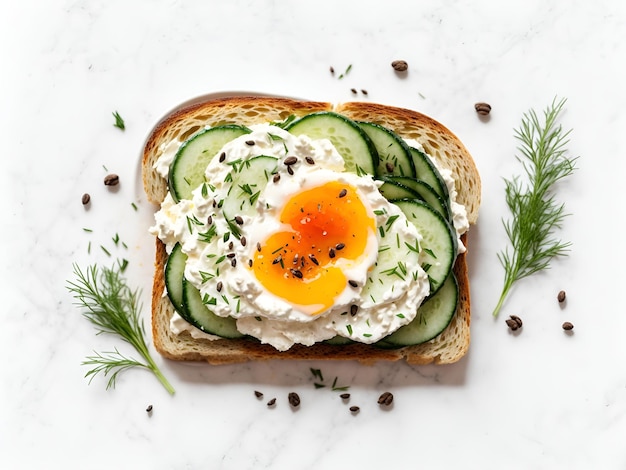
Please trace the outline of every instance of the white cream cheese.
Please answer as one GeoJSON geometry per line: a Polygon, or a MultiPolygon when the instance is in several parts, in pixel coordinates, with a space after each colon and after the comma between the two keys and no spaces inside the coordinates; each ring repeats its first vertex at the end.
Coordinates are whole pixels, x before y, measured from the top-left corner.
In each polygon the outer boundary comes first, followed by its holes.
{"type": "MultiPolygon", "coordinates": [[[[420,304],[430,291],[427,274],[421,269],[418,254],[409,250],[400,251],[405,244],[416,245],[421,238],[416,229],[395,205],[390,204],[378,191],[379,184],[370,177],[361,177],[343,172],[344,162],[328,139],[312,140],[306,136],[295,136],[279,128],[268,125],[251,126],[252,132],[225,145],[217,155],[226,154],[224,161],[213,158],[206,171],[207,186],[194,189],[192,200],[183,200],[176,204],[169,193],[155,216],[155,225],[149,230],[165,243],[169,254],[176,243],[180,243],[187,258],[185,277],[197,287],[216,315],[237,318],[237,330],[272,345],[279,350],[286,350],[295,343],[309,345],[340,335],[365,343],[376,342],[412,320],[420,304]],[[277,218],[282,206],[289,197],[330,179],[341,181],[357,188],[360,199],[366,202],[375,217],[376,225],[386,227],[386,239],[378,233],[371,236],[359,265],[342,267],[349,275],[348,279],[356,279],[359,287],[342,293],[333,307],[319,315],[313,315],[267,290],[248,267],[255,255],[256,245],[282,227],[277,218]],[[257,197],[255,217],[242,216],[240,228],[242,238],[236,239],[219,205],[232,189],[229,179],[234,165],[260,155],[278,158],[277,172],[281,179],[281,185],[271,185],[257,197]],[[302,162],[308,157],[315,165],[295,165],[289,169],[283,162],[287,156],[295,156],[302,162]],[[215,229],[216,234],[208,243],[197,236],[215,229]],[[398,247],[390,246],[389,240],[397,240],[398,247]]],[[[458,236],[467,230],[467,217],[463,206],[455,202],[456,192],[451,173],[441,168],[453,204],[454,222],[458,236]]],[[[179,144],[169,143],[155,167],[165,179],[179,144]]],[[[169,325],[174,333],[196,330],[205,339],[216,339],[188,324],[176,314],[169,325]]]]}

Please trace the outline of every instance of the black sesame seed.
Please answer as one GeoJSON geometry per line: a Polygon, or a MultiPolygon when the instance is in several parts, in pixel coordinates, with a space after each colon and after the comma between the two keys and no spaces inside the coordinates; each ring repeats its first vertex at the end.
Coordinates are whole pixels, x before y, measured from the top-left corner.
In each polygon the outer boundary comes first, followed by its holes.
{"type": "Polygon", "coordinates": [[[240,216],[235,216],[234,221],[235,219],[235,221],[238,225],[242,225],[244,222],[243,218],[240,216]]]}
{"type": "Polygon", "coordinates": [[[276,173],[277,174],[274,174],[273,178],[273,182],[276,183],[280,180],[280,174],[276,173]]]}
{"type": "Polygon", "coordinates": [[[315,164],[315,162],[313,158],[309,156],[305,157],[306,162],[311,165],[315,164]]]}
{"type": "Polygon", "coordinates": [[[260,252],[262,248],[260,242],[257,242],[256,247],[258,252],[260,252]]]}
{"type": "Polygon", "coordinates": [[[342,393],[340,396],[341,399],[346,400],[350,398],[350,394],[348,393],[342,393]]]}
{"type": "Polygon", "coordinates": [[[253,265],[253,260],[251,259],[249,259],[248,262],[249,267],[252,267],[253,265]]]}
{"type": "Polygon", "coordinates": [[[261,398],[263,397],[263,393],[259,391],[254,391],[254,393],[257,398],[261,398]]]}
{"type": "Polygon", "coordinates": [[[234,243],[231,241],[228,246],[229,249],[232,250],[234,246],[234,243]]]}
{"type": "Polygon", "coordinates": [[[294,174],[294,170],[293,170],[292,166],[288,166],[287,169],[287,171],[289,175],[293,175],[294,174]]]}
{"type": "Polygon", "coordinates": [[[346,189],[342,189],[339,194],[339,198],[342,198],[346,196],[347,195],[347,191],[346,189]]]}
{"type": "Polygon", "coordinates": [[[319,265],[319,262],[313,254],[309,254],[308,256],[311,261],[316,265],[319,265]]]}
{"type": "Polygon", "coordinates": [[[276,403],[276,398],[273,398],[271,399],[267,402],[267,406],[270,407],[274,406],[276,403]]]}
{"type": "Polygon", "coordinates": [[[361,409],[357,406],[351,406],[349,409],[351,413],[355,414],[359,412],[360,410],[361,409]]]}
{"type": "Polygon", "coordinates": [[[294,165],[298,161],[297,157],[293,156],[290,156],[285,159],[283,163],[288,166],[294,165]]]}
{"type": "Polygon", "coordinates": [[[219,281],[216,286],[216,290],[220,293],[223,287],[223,283],[220,281],[219,281]]]}
{"type": "Polygon", "coordinates": [[[282,257],[283,256],[279,255],[272,261],[272,264],[277,264],[281,262],[282,261],[282,257]]]}
{"type": "Polygon", "coordinates": [[[298,394],[294,392],[290,392],[288,395],[288,400],[290,405],[295,408],[296,406],[297,408],[300,404],[300,398],[298,394]]]}
{"type": "Polygon", "coordinates": [[[250,146],[251,146],[255,145],[255,141],[253,140],[247,140],[245,143],[250,146]]]}
{"type": "Polygon", "coordinates": [[[330,258],[334,258],[335,256],[335,252],[334,248],[330,248],[329,251],[329,256],[330,258]]]}
{"type": "Polygon", "coordinates": [[[209,216],[207,220],[207,225],[212,225],[213,221],[212,216],[209,216]]]}
{"type": "Polygon", "coordinates": [[[358,310],[359,307],[355,304],[352,304],[350,307],[350,312],[351,316],[355,316],[357,314],[358,310]]]}
{"type": "Polygon", "coordinates": [[[240,242],[242,246],[246,246],[247,242],[247,240],[245,236],[243,236],[240,238],[240,242]]]}
{"type": "Polygon", "coordinates": [[[153,406],[152,405],[148,405],[146,409],[147,414],[148,413],[151,413],[153,409],[153,406]]]}
{"type": "Polygon", "coordinates": [[[338,251],[343,249],[344,247],[345,249],[345,244],[343,243],[338,243],[335,247],[336,251],[337,249],[338,251]]]}
{"type": "Polygon", "coordinates": [[[303,277],[303,273],[299,270],[295,269],[291,269],[291,273],[297,278],[302,279],[303,277]]]}
{"type": "Polygon", "coordinates": [[[359,286],[358,285],[357,281],[353,280],[349,280],[348,283],[350,286],[355,288],[359,286]]]}
{"type": "Polygon", "coordinates": [[[236,267],[237,261],[237,259],[236,258],[232,258],[231,262],[231,266],[234,267],[236,267]]]}
{"type": "Polygon", "coordinates": [[[220,153],[219,162],[223,162],[225,160],[226,156],[225,152],[220,153]]]}
{"type": "Polygon", "coordinates": [[[235,257],[236,256],[235,253],[229,253],[226,255],[228,258],[232,258],[231,259],[235,257]]]}

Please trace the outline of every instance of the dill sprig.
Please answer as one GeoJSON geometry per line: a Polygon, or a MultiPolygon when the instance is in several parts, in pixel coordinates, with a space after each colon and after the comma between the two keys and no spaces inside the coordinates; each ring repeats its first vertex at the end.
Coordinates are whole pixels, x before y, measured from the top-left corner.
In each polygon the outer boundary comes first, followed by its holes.
{"type": "Polygon", "coordinates": [[[97,334],[106,333],[116,335],[135,348],[145,362],[124,356],[116,348],[113,352],[96,353],[86,358],[82,365],[96,366],[85,374],[91,380],[101,372],[109,378],[106,389],[114,388],[119,373],[133,367],[140,367],[152,371],[170,394],[174,394],[174,389],[161,372],[151,356],[146,343],[144,327],[140,317],[139,290],[131,290],[122,276],[120,266],[109,268],[90,265],[84,273],[76,263],[73,270],[77,280],[67,282],[67,288],[76,300],[75,304],[83,309],[83,314],[96,328],[97,334]]]}
{"type": "Polygon", "coordinates": [[[505,180],[506,201],[512,216],[510,220],[502,222],[513,250],[506,249],[497,255],[505,271],[505,278],[502,293],[492,315],[497,316],[511,288],[515,282],[548,267],[553,257],[566,255],[571,243],[559,240],[553,236],[555,230],[561,227],[562,222],[567,215],[564,210],[564,204],[558,204],[551,190],[554,184],[573,173],[576,159],[565,156],[571,130],[565,132],[560,125],[556,123],[565,103],[565,99],[557,101],[556,97],[543,113],[543,123],[532,109],[524,114],[520,128],[515,131],[515,137],[522,143],[518,148],[522,155],[518,158],[529,180],[524,186],[517,175],[510,180],[505,180]]]}

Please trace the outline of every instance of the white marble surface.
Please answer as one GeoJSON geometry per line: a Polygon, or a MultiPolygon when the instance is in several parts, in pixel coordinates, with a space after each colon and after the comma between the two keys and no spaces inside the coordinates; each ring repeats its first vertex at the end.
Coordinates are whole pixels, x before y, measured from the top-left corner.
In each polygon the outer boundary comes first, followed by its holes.
{"type": "Polygon", "coordinates": [[[0,331],[0,464],[1,468],[299,469],[342,468],[597,469],[626,469],[626,357],[623,291],[624,173],[626,4],[612,0],[558,2],[530,1],[367,2],[324,0],[312,2],[243,1],[120,1],[23,0],[0,5],[0,127],[4,168],[0,173],[3,319],[0,331]],[[420,110],[447,124],[471,150],[483,177],[483,202],[479,224],[471,233],[472,341],[470,353],[456,365],[413,367],[399,363],[367,367],[349,363],[276,362],[219,367],[177,364],[156,357],[177,391],[171,397],[150,374],[136,369],[121,376],[116,389],[106,391],[103,378],[88,384],[81,361],[93,350],[109,350],[120,343],[107,336],[96,337],[64,288],[74,263],[110,262],[100,245],[129,260],[129,282],[142,288],[145,304],[149,298],[153,245],[147,231],[154,208],[145,201],[138,177],[138,154],[149,129],[168,109],[196,95],[225,90],[250,90],[334,101],[352,99],[351,87],[368,89],[368,100],[420,110]],[[570,257],[556,262],[550,270],[518,284],[498,321],[490,316],[504,275],[495,255],[507,242],[499,219],[506,215],[502,178],[518,173],[513,132],[525,110],[544,107],[556,96],[568,98],[562,125],[573,129],[569,150],[580,157],[576,174],[557,189],[572,214],[560,235],[574,243],[570,257]],[[334,391],[314,388],[309,367],[320,367],[328,381],[350,386],[351,402],[362,410],[353,417],[334,391]],[[508,314],[518,314],[525,321],[521,334],[510,334],[503,320],[508,314]],[[395,393],[395,406],[385,412],[376,405],[378,395],[387,389],[395,393]],[[472,105],[485,100],[494,107],[488,123],[478,119],[472,105]],[[103,187],[104,166],[121,177],[117,192],[103,187]],[[398,77],[388,64],[395,59],[408,60],[411,69],[405,78],[398,77]],[[302,409],[292,412],[285,400],[291,390],[301,394],[302,409]],[[257,389],[279,401],[272,410],[252,394],[257,389]],[[112,126],[114,109],[127,121],[125,133],[112,126]],[[329,75],[329,65],[339,73],[351,63],[353,69],[343,81],[329,75]],[[554,298],[560,289],[568,291],[568,304],[561,308],[554,298]],[[92,206],[86,211],[80,201],[83,192],[92,193],[92,206]],[[563,334],[561,323],[567,320],[575,324],[573,335],[563,334]],[[112,238],[117,232],[128,247],[115,249],[112,238]]]}

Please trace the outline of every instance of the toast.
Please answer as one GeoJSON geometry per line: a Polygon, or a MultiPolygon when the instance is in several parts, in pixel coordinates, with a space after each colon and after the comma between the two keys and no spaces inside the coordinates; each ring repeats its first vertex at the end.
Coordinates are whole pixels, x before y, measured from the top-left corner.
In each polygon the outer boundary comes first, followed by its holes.
{"type": "MultiPolygon", "coordinates": [[[[420,113],[404,109],[362,102],[345,103],[334,106],[330,103],[306,101],[269,97],[246,97],[242,96],[205,101],[174,112],[158,123],[145,144],[142,161],[142,177],[147,198],[151,203],[160,204],[167,194],[167,181],[154,169],[154,165],[169,142],[176,141],[181,143],[206,126],[229,124],[251,125],[284,120],[293,114],[297,117],[320,111],[334,111],[351,119],[373,122],[389,128],[405,139],[414,139],[421,143],[426,153],[435,157],[440,164],[451,171],[456,183],[457,201],[465,206],[469,223],[476,224],[481,194],[480,177],[470,154],[456,136],[440,123],[420,113]]],[[[435,338],[423,344],[395,349],[384,349],[364,344],[331,345],[319,342],[312,346],[295,345],[286,351],[279,351],[269,345],[243,339],[223,339],[217,340],[195,339],[188,333],[174,334],[170,329],[169,321],[175,310],[165,292],[164,272],[167,256],[164,244],[157,238],[152,297],[152,330],[156,349],[166,358],[184,361],[205,361],[211,364],[224,364],[266,359],[315,359],[354,360],[367,364],[382,360],[393,361],[404,359],[410,364],[453,363],[463,357],[469,348],[470,336],[470,291],[465,252],[457,257],[454,268],[459,288],[459,300],[456,313],[447,328],[435,338]]],[[[467,233],[460,239],[467,248],[467,233]]]]}

